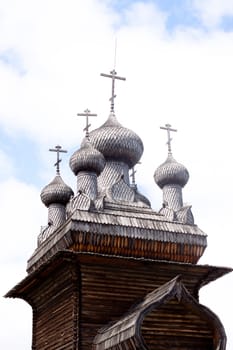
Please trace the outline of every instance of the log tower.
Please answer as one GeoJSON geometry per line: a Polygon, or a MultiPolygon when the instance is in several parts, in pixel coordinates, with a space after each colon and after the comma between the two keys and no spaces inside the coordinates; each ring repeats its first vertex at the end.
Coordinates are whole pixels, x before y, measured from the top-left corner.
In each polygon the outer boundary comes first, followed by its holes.
{"type": "Polygon", "coordinates": [[[115,79],[125,80],[113,72],[103,75],[112,79],[112,91],[110,115],[104,124],[98,128],[89,132],[88,116],[92,116],[89,111],[84,111],[87,118],[86,134],[80,148],[70,157],[70,167],[77,179],[77,188],[75,193],[63,182],[59,168],[61,147],[57,146],[53,151],[57,151],[57,172],[55,178],[41,192],[41,200],[48,208],[48,224],[42,230],[38,237],[38,246],[28,261],[26,278],[7,293],[6,297],[21,298],[31,305],[33,312],[32,350],[134,350],[138,349],[161,350],[226,350],[226,335],[220,320],[211,310],[199,303],[199,291],[201,287],[231,271],[231,269],[197,264],[207,245],[207,237],[194,222],[194,218],[190,207],[183,204],[182,190],[189,178],[188,170],[172,156],[170,132],[175,131],[168,123],[164,128],[168,134],[168,156],[164,163],[157,168],[154,175],[155,182],[163,191],[163,202],[159,211],[152,210],[149,199],[139,192],[135,180],[135,166],[139,161],[143,152],[143,143],[139,136],[119,123],[114,112],[115,79]],[[132,181],[129,173],[132,169],[132,181]]]}

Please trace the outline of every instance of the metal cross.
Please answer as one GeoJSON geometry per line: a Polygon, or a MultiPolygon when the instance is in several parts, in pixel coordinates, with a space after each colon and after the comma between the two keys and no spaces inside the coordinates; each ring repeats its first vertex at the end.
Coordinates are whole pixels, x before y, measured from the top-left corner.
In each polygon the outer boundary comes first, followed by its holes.
{"type": "MultiPolygon", "coordinates": [[[[132,179],[132,185],[135,189],[137,187],[136,184],[136,182],[135,175],[137,171],[136,172],[135,167],[136,166],[132,167],[131,171],[132,169],[132,171],[130,175],[130,176],[132,179]]],[[[138,163],[137,161],[137,164],[141,164],[140,160],[138,163]]]]}
{"type": "Polygon", "coordinates": [[[132,174],[131,172],[130,177],[132,177],[132,185],[135,186],[136,185],[135,176],[135,175],[137,171],[136,172],[135,167],[134,167],[130,170],[132,170],[132,174]]]}
{"type": "Polygon", "coordinates": [[[54,152],[58,153],[57,154],[57,162],[53,165],[56,166],[56,174],[59,175],[60,175],[60,170],[59,163],[60,163],[62,159],[59,158],[60,153],[67,153],[67,151],[66,150],[62,150],[62,147],[60,145],[56,145],[54,149],[49,149],[49,151],[54,152]]]}
{"type": "Polygon", "coordinates": [[[159,128],[167,131],[168,141],[167,140],[168,149],[168,154],[172,154],[171,147],[171,143],[172,139],[170,135],[171,130],[173,132],[177,132],[177,129],[175,129],[171,128],[171,125],[169,124],[165,124],[165,127],[161,127],[159,128]]]}
{"type": "Polygon", "coordinates": [[[110,74],[101,73],[100,75],[104,77],[107,77],[112,79],[112,94],[110,99],[111,103],[111,112],[114,112],[114,99],[116,98],[115,91],[115,81],[116,79],[125,81],[126,79],[126,78],[118,76],[117,77],[117,73],[114,68],[110,73],[110,74]]]}
{"type": "Polygon", "coordinates": [[[81,116],[85,116],[86,118],[86,127],[82,130],[85,131],[86,131],[86,138],[89,138],[89,129],[91,125],[90,123],[89,125],[89,117],[96,117],[97,115],[98,114],[90,113],[90,111],[91,110],[87,109],[83,112],[85,113],[79,113],[76,115],[81,116]]]}

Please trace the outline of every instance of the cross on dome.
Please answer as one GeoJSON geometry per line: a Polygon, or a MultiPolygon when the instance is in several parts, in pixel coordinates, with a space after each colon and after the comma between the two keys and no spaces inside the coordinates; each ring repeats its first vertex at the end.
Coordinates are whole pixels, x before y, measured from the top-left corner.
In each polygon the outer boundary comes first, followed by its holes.
{"type": "Polygon", "coordinates": [[[136,179],[135,175],[137,172],[137,170],[135,170],[135,166],[138,164],[141,164],[140,160],[136,165],[132,167],[130,176],[132,179],[132,186],[135,187],[136,187],[136,179]]]}
{"type": "Polygon", "coordinates": [[[57,160],[55,164],[53,165],[56,166],[56,174],[59,175],[60,175],[60,170],[59,163],[63,160],[59,157],[60,155],[60,153],[67,153],[67,150],[63,150],[61,146],[60,145],[56,145],[54,149],[49,149],[49,151],[54,152],[58,153],[57,154],[57,160]]]}
{"type": "Polygon", "coordinates": [[[125,81],[126,79],[126,78],[118,76],[117,77],[117,73],[114,68],[110,73],[110,74],[101,73],[100,75],[104,77],[107,77],[112,79],[112,94],[110,98],[111,104],[111,110],[109,111],[114,112],[114,99],[116,98],[115,89],[115,80],[118,79],[116,80],[121,80],[125,81]]]}
{"type": "Polygon", "coordinates": [[[168,150],[168,154],[172,155],[170,154],[172,154],[171,147],[171,143],[172,139],[170,135],[171,130],[173,132],[177,132],[177,129],[175,129],[171,128],[171,125],[169,124],[165,124],[165,127],[161,127],[159,128],[167,131],[168,142],[167,140],[168,150]]]}
{"type": "Polygon", "coordinates": [[[89,117],[96,117],[97,115],[98,114],[91,113],[89,109],[87,109],[83,111],[85,112],[83,113],[78,113],[77,116],[85,116],[86,118],[86,127],[82,130],[85,131],[86,131],[86,138],[89,138],[89,129],[91,125],[90,123],[89,125],[89,117]]]}
{"type": "Polygon", "coordinates": [[[132,171],[130,175],[130,176],[132,179],[132,185],[135,186],[136,184],[136,182],[135,175],[137,171],[136,172],[135,167],[132,167],[131,171],[132,169],[132,171]]]}

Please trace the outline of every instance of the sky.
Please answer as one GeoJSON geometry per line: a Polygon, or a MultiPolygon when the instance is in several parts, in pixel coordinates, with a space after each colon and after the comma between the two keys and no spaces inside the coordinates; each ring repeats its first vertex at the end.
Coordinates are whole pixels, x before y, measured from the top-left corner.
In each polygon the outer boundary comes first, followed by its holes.
{"type": "MultiPolygon", "coordinates": [[[[6,0],[0,0],[0,210],[1,214],[0,295],[4,294],[26,276],[26,264],[36,247],[40,227],[47,224],[47,211],[40,199],[41,189],[50,182],[55,175],[55,154],[47,151],[59,143],[68,153],[62,155],[61,173],[64,180],[75,190],[75,178],[69,167],[69,157],[79,148],[86,120],[76,115],[88,108],[99,117],[91,119],[92,129],[99,127],[107,118],[110,110],[111,81],[100,76],[100,73],[109,73],[115,67],[118,74],[126,78],[125,82],[117,80],[115,105],[116,115],[120,123],[136,132],[144,142],[144,151],[141,162],[137,167],[136,180],[139,190],[149,198],[155,210],[160,210],[162,203],[162,193],[153,180],[154,170],[167,158],[166,133],[159,128],[169,122],[178,132],[172,135],[172,147],[174,158],[186,166],[190,174],[190,179],[183,191],[184,202],[191,204],[195,222],[208,236],[208,246],[199,263],[233,267],[232,242],[232,200],[233,196],[232,173],[232,121],[233,113],[232,92],[233,70],[233,0],[154,0],[149,1],[111,0],[6,0]]],[[[0,297],[0,348],[7,350],[22,350],[31,348],[32,309],[22,300],[0,297]]],[[[228,339],[227,350],[233,350],[232,312],[233,272],[203,288],[200,293],[200,302],[207,306],[219,316],[225,327],[228,339]]]]}

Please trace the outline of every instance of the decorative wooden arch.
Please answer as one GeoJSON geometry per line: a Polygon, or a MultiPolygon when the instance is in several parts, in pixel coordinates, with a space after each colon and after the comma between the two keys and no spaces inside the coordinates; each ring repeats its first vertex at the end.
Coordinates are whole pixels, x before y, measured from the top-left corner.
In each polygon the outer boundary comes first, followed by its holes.
{"type": "MultiPolygon", "coordinates": [[[[226,350],[226,336],[223,325],[217,316],[208,308],[198,303],[181,282],[181,276],[177,277],[150,293],[146,295],[144,299],[138,304],[129,310],[130,311],[116,322],[100,329],[94,340],[93,345],[93,350],[134,350],[138,349],[142,350],[155,349],[170,349],[169,344],[166,340],[166,333],[165,331],[160,346],[148,346],[144,336],[143,323],[148,315],[159,310],[165,305],[175,299],[178,305],[184,305],[185,311],[187,308],[187,315],[183,316],[186,320],[183,325],[185,334],[191,332],[188,337],[190,344],[185,347],[180,346],[176,339],[176,345],[172,345],[172,349],[195,349],[194,340],[199,334],[197,328],[194,332],[192,328],[192,323],[195,317],[195,322],[200,321],[200,331],[203,324],[209,332],[207,336],[209,340],[209,346],[201,345],[200,349],[222,350],[226,350]],[[190,329],[185,329],[185,327],[190,327],[190,329]]],[[[157,329],[152,326],[150,333],[156,337],[157,329]]],[[[175,316],[176,310],[171,310],[175,316]]],[[[205,335],[203,337],[203,345],[205,342],[205,335]]]]}

